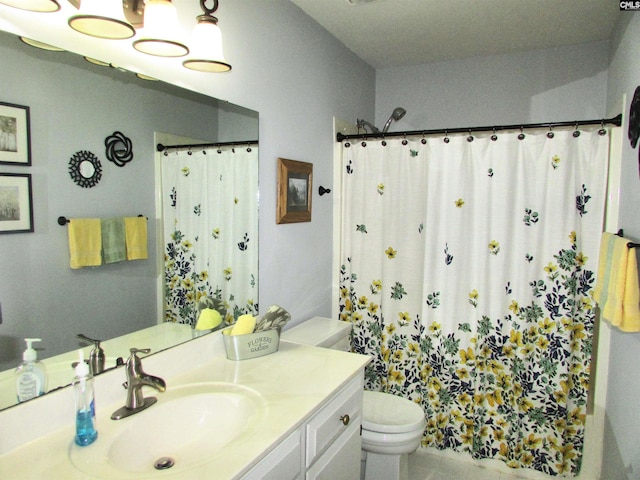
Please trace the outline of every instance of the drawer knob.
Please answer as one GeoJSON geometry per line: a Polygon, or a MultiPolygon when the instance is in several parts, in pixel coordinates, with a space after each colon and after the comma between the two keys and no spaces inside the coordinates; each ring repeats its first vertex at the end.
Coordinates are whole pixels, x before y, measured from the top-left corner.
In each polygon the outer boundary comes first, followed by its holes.
{"type": "Polygon", "coordinates": [[[341,415],[340,419],[345,426],[349,424],[350,420],[350,418],[348,414],[346,414],[342,416],[341,415]]]}

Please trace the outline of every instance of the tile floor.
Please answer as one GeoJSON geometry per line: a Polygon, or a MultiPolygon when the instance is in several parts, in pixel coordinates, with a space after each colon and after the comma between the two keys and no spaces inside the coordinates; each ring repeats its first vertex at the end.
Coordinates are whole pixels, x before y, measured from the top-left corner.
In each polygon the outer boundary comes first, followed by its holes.
{"type": "Polygon", "coordinates": [[[507,466],[475,466],[471,460],[463,456],[456,458],[451,458],[438,453],[433,453],[428,449],[420,448],[408,457],[408,472],[409,480],[523,480],[524,478],[545,479],[552,478],[537,472],[522,472],[522,475],[500,471],[507,466]]]}

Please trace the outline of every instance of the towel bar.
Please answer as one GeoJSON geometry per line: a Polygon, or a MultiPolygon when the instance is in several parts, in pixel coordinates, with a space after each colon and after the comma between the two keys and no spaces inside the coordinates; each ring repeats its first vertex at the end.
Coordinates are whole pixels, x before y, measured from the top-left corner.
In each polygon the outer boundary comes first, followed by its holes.
{"type": "MultiPolygon", "coordinates": [[[[57,223],[61,226],[63,226],[69,223],[70,223],[71,219],[69,219],[64,216],[60,216],[59,218],[58,216],[57,223]]],[[[143,215],[139,214],[138,217],[143,217],[143,215]]]]}
{"type": "MultiPolygon", "coordinates": [[[[628,248],[636,248],[640,247],[640,243],[628,242],[627,245],[628,248]]],[[[623,235],[623,229],[619,229],[616,235],[622,237],[623,235]]]]}

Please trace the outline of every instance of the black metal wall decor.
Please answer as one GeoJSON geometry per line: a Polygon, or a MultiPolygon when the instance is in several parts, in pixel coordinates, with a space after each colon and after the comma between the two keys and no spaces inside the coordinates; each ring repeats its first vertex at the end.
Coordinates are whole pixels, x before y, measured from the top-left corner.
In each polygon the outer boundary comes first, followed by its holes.
{"type": "MultiPolygon", "coordinates": [[[[629,118],[628,137],[632,148],[636,148],[640,134],[640,86],[637,86],[630,106],[629,118]]],[[[639,165],[639,174],[640,172],[640,149],[639,151],[638,159],[639,165]]]]}
{"type": "Polygon", "coordinates": [[[106,155],[107,159],[115,164],[119,167],[122,167],[133,159],[132,141],[121,132],[117,131],[105,139],[106,155]]]}
{"type": "Polygon", "coordinates": [[[74,182],[82,188],[91,188],[98,184],[101,178],[102,172],[102,167],[98,158],[91,152],[83,150],[75,153],[71,158],[69,162],[69,173],[74,182]]]}

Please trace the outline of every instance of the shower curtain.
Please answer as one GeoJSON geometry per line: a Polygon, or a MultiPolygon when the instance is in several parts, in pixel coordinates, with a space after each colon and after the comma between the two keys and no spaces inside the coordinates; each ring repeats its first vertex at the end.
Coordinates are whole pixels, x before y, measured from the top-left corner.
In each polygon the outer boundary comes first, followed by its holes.
{"type": "Polygon", "coordinates": [[[216,299],[223,304],[226,312],[225,322],[230,325],[243,313],[257,314],[258,304],[253,300],[257,297],[258,248],[258,198],[256,189],[258,170],[258,147],[230,147],[229,146],[193,151],[182,150],[164,154],[161,161],[165,254],[165,321],[194,325],[197,320],[198,304],[203,298],[216,299]]]}
{"type": "Polygon", "coordinates": [[[423,406],[427,422],[422,445],[468,453],[474,458],[495,458],[514,468],[530,468],[552,475],[577,475],[581,465],[595,306],[592,297],[605,200],[609,138],[604,131],[565,131],[546,132],[379,140],[343,143],[340,318],[353,323],[352,350],[374,357],[365,374],[366,387],[406,397],[423,406]]]}

